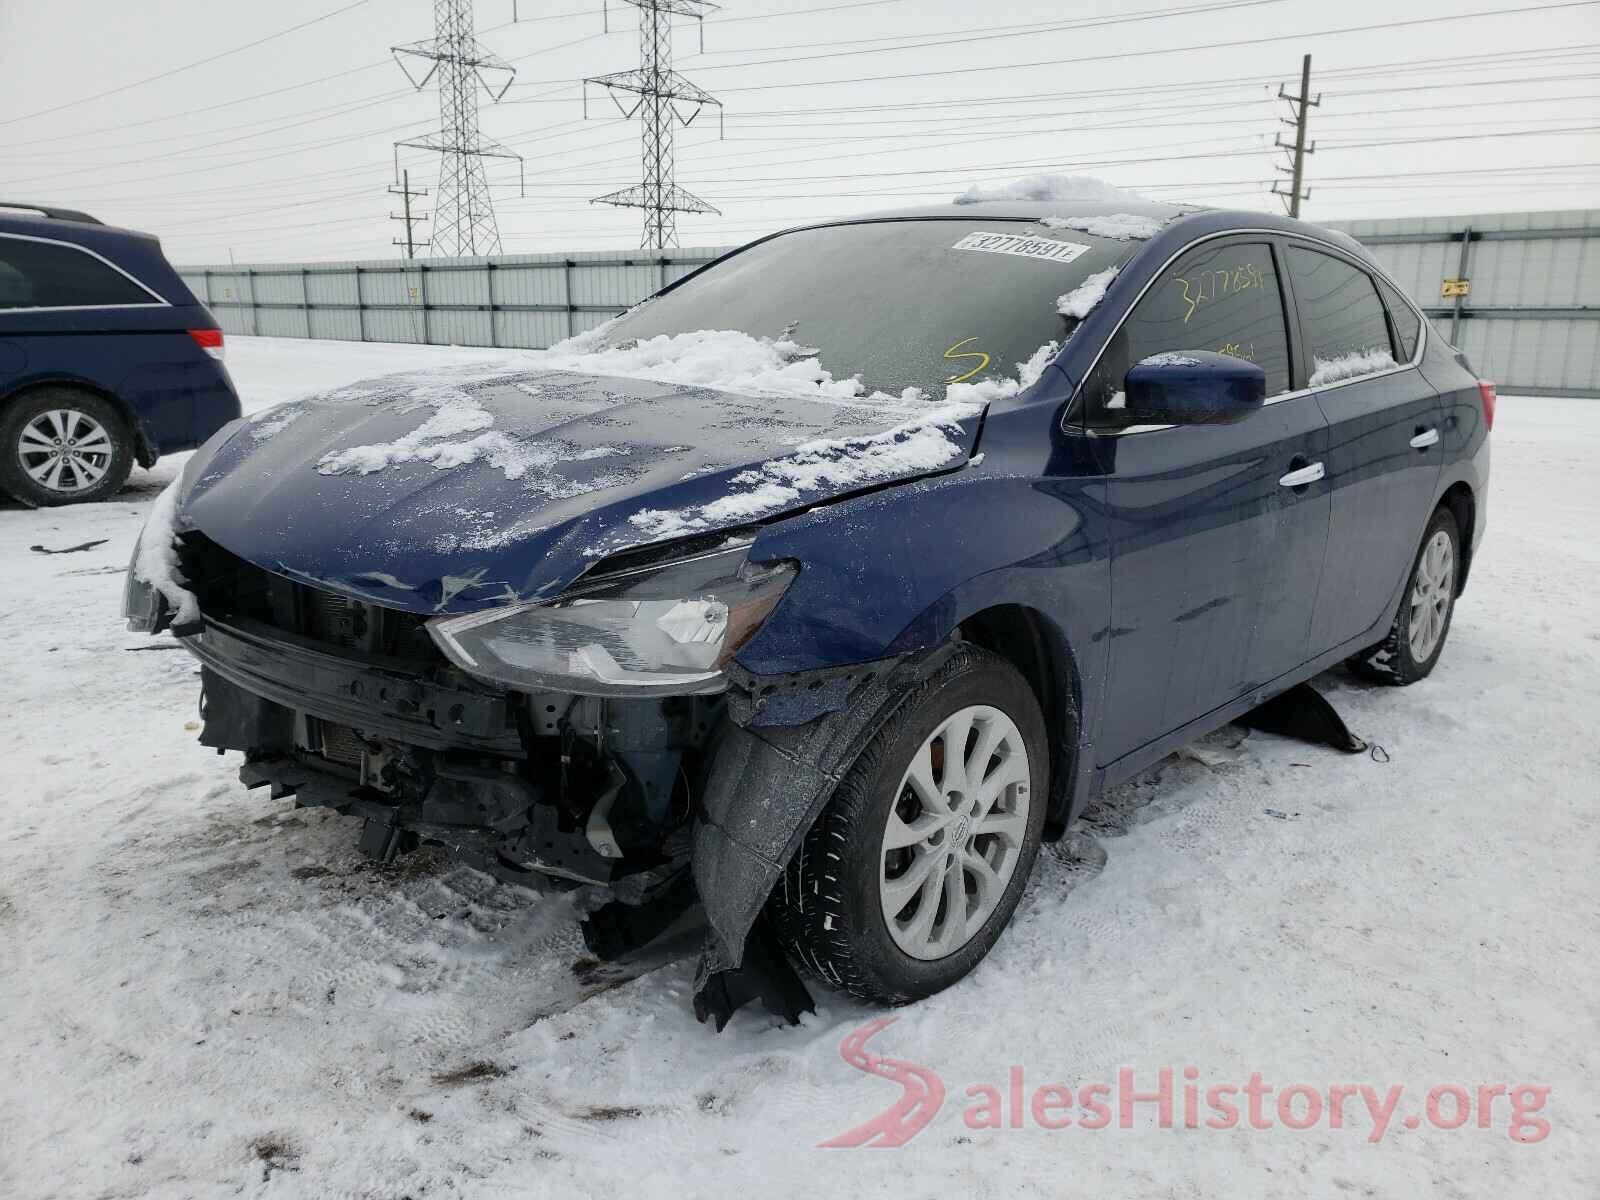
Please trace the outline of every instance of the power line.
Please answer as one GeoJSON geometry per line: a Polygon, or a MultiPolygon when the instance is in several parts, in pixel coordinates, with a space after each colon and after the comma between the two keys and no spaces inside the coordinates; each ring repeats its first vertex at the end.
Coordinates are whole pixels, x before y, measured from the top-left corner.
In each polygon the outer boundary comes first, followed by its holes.
{"type": "Polygon", "coordinates": [[[0,126],[40,117],[128,91],[240,53],[334,18],[366,4],[368,0],[354,0],[354,2],[311,19],[244,44],[182,65],[145,78],[47,108],[11,118],[0,119],[0,126]]]}

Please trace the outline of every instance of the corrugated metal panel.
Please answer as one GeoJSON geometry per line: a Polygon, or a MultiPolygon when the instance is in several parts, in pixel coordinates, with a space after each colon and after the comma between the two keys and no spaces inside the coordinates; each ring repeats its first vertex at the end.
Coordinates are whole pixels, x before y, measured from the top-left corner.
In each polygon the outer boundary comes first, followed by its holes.
{"type": "MultiPolygon", "coordinates": [[[[1466,274],[1472,291],[1462,302],[1456,342],[1478,372],[1497,381],[1503,392],[1568,392],[1600,396],[1600,280],[1592,269],[1600,264],[1600,235],[1514,238],[1505,234],[1575,230],[1600,231],[1600,208],[1328,223],[1358,239],[1380,238],[1369,245],[1372,253],[1420,305],[1431,309],[1453,310],[1455,302],[1440,295],[1443,282],[1461,274],[1462,231],[1497,236],[1469,241],[1466,274]],[[1573,308],[1597,311],[1573,316],[1573,308]],[[1565,310],[1560,314],[1542,315],[1540,310],[1565,310]],[[1442,233],[1454,240],[1437,240],[1442,233]]],[[[1448,340],[1454,320],[1450,314],[1433,316],[1433,326],[1448,340]]]]}

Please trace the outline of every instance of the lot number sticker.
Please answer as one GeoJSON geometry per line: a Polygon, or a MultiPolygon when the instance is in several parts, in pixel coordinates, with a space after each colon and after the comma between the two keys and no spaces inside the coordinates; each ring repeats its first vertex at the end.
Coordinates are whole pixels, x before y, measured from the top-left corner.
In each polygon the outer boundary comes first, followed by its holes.
{"type": "Polygon", "coordinates": [[[1090,249],[1089,245],[1042,237],[979,231],[969,234],[956,243],[952,249],[1004,254],[1069,264],[1090,249]]]}

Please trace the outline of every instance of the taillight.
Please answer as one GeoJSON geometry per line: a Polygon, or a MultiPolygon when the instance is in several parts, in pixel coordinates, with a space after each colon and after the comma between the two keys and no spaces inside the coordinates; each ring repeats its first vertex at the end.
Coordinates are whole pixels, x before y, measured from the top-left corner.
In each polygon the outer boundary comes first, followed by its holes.
{"type": "Polygon", "coordinates": [[[211,329],[194,329],[188,331],[190,337],[209,355],[214,359],[221,360],[225,358],[224,333],[219,329],[211,329]]]}
{"type": "Polygon", "coordinates": [[[1497,391],[1495,382],[1479,379],[1478,384],[1487,429],[1492,430],[1494,425],[1497,397],[1497,391]]]}

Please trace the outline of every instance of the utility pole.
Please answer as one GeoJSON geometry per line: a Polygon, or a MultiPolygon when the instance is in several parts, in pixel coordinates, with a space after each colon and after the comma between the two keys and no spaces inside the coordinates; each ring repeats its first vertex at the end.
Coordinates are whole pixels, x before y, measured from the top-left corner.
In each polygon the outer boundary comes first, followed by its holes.
{"type": "Polygon", "coordinates": [[[390,213],[390,220],[403,220],[405,224],[405,240],[393,239],[393,245],[404,246],[406,259],[414,259],[416,246],[425,247],[431,245],[431,240],[418,242],[414,239],[413,226],[428,219],[428,214],[424,213],[413,215],[411,205],[412,196],[426,196],[429,192],[425,189],[414,191],[409,187],[409,169],[402,172],[403,183],[399,188],[392,186],[386,190],[391,194],[403,196],[403,214],[390,213]]]}
{"type": "Polygon", "coordinates": [[[395,142],[397,178],[399,147],[410,147],[440,152],[441,164],[430,245],[436,256],[465,257],[496,254],[502,248],[483,162],[485,158],[516,159],[521,165],[522,157],[500,143],[482,137],[478,128],[478,85],[497,103],[510,87],[516,70],[476,41],[471,0],[434,0],[435,38],[391,48],[398,65],[419,92],[437,75],[440,100],[440,131],[395,142]],[[407,57],[432,63],[419,79],[406,64],[407,57]],[[490,83],[490,77],[503,78],[498,87],[490,83]]]}
{"type": "Polygon", "coordinates": [[[702,21],[705,13],[720,8],[707,0],[624,0],[640,10],[640,68],[584,79],[584,108],[587,117],[587,86],[592,83],[607,89],[625,118],[642,115],[643,183],[596,198],[590,202],[644,209],[643,249],[659,249],[677,245],[676,216],[678,212],[720,214],[720,210],[676,185],[674,155],[675,123],[688,127],[705,106],[722,107],[719,101],[672,69],[671,21],[674,13],[702,21]],[[618,93],[638,97],[628,108],[618,93]]]}
{"type": "Polygon", "coordinates": [[[1272,193],[1285,197],[1288,215],[1293,218],[1299,218],[1301,201],[1310,199],[1310,189],[1303,189],[1305,156],[1315,152],[1315,141],[1308,145],[1306,138],[1310,108],[1320,106],[1321,92],[1313,99],[1310,92],[1311,55],[1303,55],[1299,94],[1290,96],[1280,84],[1278,98],[1289,102],[1294,116],[1293,120],[1283,119],[1283,124],[1295,126],[1295,143],[1291,146],[1282,141],[1281,136],[1274,136],[1275,147],[1292,153],[1292,167],[1278,166],[1279,170],[1292,176],[1291,190],[1284,192],[1274,183],[1272,193]]]}

